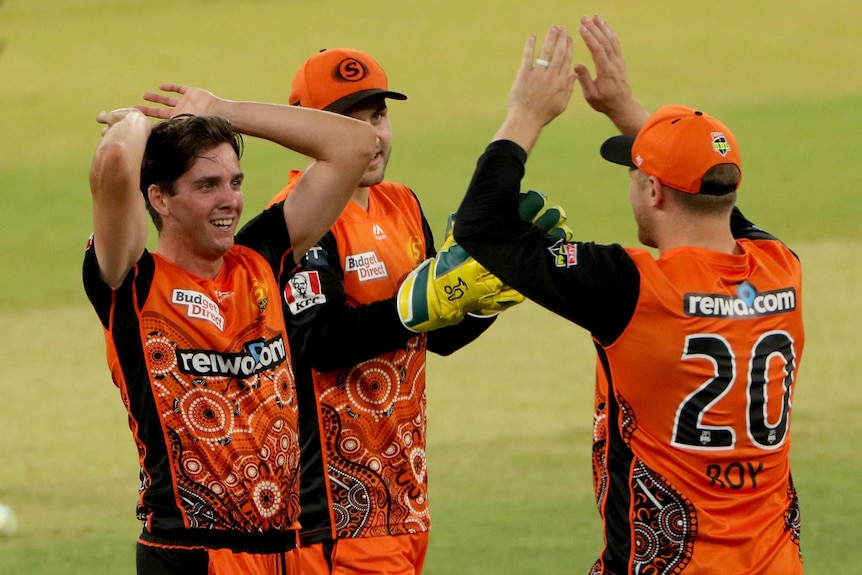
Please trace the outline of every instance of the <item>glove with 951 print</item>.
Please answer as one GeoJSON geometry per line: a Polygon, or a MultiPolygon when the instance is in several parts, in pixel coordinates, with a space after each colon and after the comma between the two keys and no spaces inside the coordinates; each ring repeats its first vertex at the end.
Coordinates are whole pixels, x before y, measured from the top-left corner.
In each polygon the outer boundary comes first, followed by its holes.
{"type": "Polygon", "coordinates": [[[454,213],[449,216],[444,243],[437,255],[426,260],[408,274],[398,291],[397,300],[399,316],[405,327],[415,332],[427,332],[458,323],[469,313],[487,316],[496,314],[523,301],[524,297],[504,284],[474,259],[453,239],[454,213]]]}

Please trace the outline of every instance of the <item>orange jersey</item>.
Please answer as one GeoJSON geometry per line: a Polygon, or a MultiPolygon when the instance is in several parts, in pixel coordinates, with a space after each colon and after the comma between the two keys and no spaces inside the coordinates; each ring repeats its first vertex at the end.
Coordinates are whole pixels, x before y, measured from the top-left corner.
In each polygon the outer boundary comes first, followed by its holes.
{"type": "Polygon", "coordinates": [[[791,406],[804,343],[800,262],[784,244],[750,223],[735,207],[728,223],[740,253],[728,254],[688,246],[666,251],[657,259],[645,250],[561,240],[530,230],[517,214],[517,199],[527,154],[515,142],[494,141],[482,156],[458,215],[454,239],[493,273],[532,300],[590,331],[597,350],[593,451],[594,486],[606,543],[590,575],[633,573],[699,575],[719,572],[752,575],[799,575],[803,570],[800,549],[800,514],[789,466],[791,406]]]}
{"type": "Polygon", "coordinates": [[[608,524],[628,523],[630,533],[607,531],[608,547],[599,564],[615,574],[621,567],[659,573],[709,573],[719,564],[723,573],[802,573],[799,546],[799,510],[789,470],[790,412],[796,375],[804,341],[800,298],[801,276],[798,260],[780,242],[739,240],[743,255],[731,255],[691,248],[672,249],[657,260],[644,250],[627,250],[640,272],[640,296],[628,326],[618,339],[607,345],[596,342],[599,354],[595,411],[594,470],[596,494],[602,514],[608,524]],[[629,548],[628,557],[615,557],[617,550],[629,548]]]}
{"type": "Polygon", "coordinates": [[[224,267],[212,281],[189,273],[159,255],[145,252],[119,288],[112,290],[100,280],[94,249],[89,247],[84,265],[86,291],[103,323],[109,368],[129,414],[129,423],[138,448],[142,481],[137,512],[146,532],[181,540],[197,532],[205,545],[219,546],[218,532],[231,536],[230,546],[255,550],[257,542],[275,553],[280,543],[264,534],[296,530],[299,511],[299,451],[295,387],[279,294],[272,263],[254,250],[237,244],[224,255],[224,267]]]}
{"type": "MultiPolygon", "coordinates": [[[[410,333],[398,323],[391,341],[375,332],[385,328],[365,323],[350,347],[379,346],[377,351],[360,351],[337,368],[313,369],[311,354],[346,354],[328,337],[308,344],[305,337],[297,336],[297,375],[300,399],[301,430],[309,430],[303,439],[303,544],[329,538],[384,536],[427,531],[429,527],[425,449],[426,424],[425,375],[426,337],[410,333]]],[[[407,187],[390,181],[370,187],[367,211],[351,201],[321,243],[309,250],[299,272],[282,281],[286,319],[293,339],[295,330],[344,331],[345,314],[374,304],[396,317],[393,303],[377,303],[394,297],[404,276],[427,256],[425,225],[417,199],[407,187]]],[[[300,175],[293,171],[288,188],[274,201],[284,198],[300,175]]]]}

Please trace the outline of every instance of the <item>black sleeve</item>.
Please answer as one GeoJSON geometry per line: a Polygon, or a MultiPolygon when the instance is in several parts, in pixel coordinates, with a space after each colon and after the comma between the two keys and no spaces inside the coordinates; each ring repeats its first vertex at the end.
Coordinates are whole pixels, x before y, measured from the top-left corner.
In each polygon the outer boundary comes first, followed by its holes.
{"type": "Polygon", "coordinates": [[[618,245],[604,245],[582,242],[569,242],[551,237],[518,216],[518,200],[527,154],[516,144],[509,141],[497,141],[490,144],[479,160],[465,197],[459,208],[454,237],[468,252],[493,273],[524,295],[555,313],[587,329],[603,343],[613,342],[628,325],[637,303],[640,277],[637,268],[626,250],[618,245]]]}
{"type": "Polygon", "coordinates": [[[496,321],[496,316],[488,317],[477,317],[468,315],[459,323],[454,325],[429,332],[427,342],[428,350],[442,356],[448,356],[465,346],[477,338],[496,321]]]}
{"type": "MultiPolygon", "coordinates": [[[[358,306],[348,305],[344,285],[344,272],[341,266],[335,238],[330,232],[303,258],[297,273],[283,272],[279,282],[283,290],[296,277],[310,278],[312,273],[321,297],[301,309],[286,302],[284,308],[292,353],[296,354],[296,360],[319,371],[328,371],[348,367],[401,347],[417,334],[404,327],[398,316],[396,297],[358,306]]],[[[428,350],[441,355],[449,355],[472,341],[494,323],[494,318],[468,317],[457,325],[437,330],[428,334],[428,350]]],[[[423,214],[422,221],[426,247],[426,257],[433,257],[436,252],[431,228],[423,214]]]]}
{"type": "Polygon", "coordinates": [[[85,292],[96,311],[104,329],[111,329],[113,305],[117,299],[127,299],[142,307],[148,298],[155,268],[155,264],[152,254],[144,248],[142,255],[123,280],[121,286],[114,290],[102,280],[95,248],[95,240],[91,237],[85,253],[83,268],[83,281],[85,292]]]}
{"type": "Polygon", "coordinates": [[[289,234],[284,217],[283,201],[272,205],[245,224],[238,232],[236,238],[236,243],[253,249],[261,254],[269,263],[277,278],[283,270],[289,272],[297,267],[293,257],[293,251],[289,234]]]}
{"type": "Polygon", "coordinates": [[[345,368],[378,355],[404,346],[410,338],[416,335],[401,324],[397,311],[396,300],[392,298],[354,307],[348,304],[343,282],[344,273],[339,261],[336,240],[329,231],[316,246],[310,250],[302,260],[297,274],[283,273],[280,283],[282,289],[298,277],[316,282],[313,295],[315,299],[309,298],[302,309],[285,301],[284,309],[291,350],[303,363],[321,371],[345,368]]]}
{"type": "MultiPolygon", "coordinates": [[[[738,207],[734,206],[730,219],[731,233],[735,239],[743,239],[781,241],[775,236],[763,230],[754,224],[744,216],[738,207]]],[[[799,259],[798,255],[792,250],[790,250],[797,259],[799,259]]]]}
{"type": "Polygon", "coordinates": [[[731,232],[735,239],[758,239],[777,240],[777,238],[766,232],[758,227],[746,218],[738,207],[735,205],[732,211],[730,220],[731,232]]]}

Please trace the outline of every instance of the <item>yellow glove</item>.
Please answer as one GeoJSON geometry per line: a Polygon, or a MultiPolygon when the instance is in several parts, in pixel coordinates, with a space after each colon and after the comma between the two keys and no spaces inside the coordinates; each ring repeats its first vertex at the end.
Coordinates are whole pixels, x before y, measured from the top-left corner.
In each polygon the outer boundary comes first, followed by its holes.
{"type": "MultiPolygon", "coordinates": [[[[524,296],[506,285],[469,255],[463,248],[454,241],[453,232],[456,213],[449,215],[444,242],[438,255],[422,263],[409,274],[400,287],[397,298],[399,315],[403,324],[412,331],[424,332],[459,323],[466,314],[487,317],[493,316],[525,300],[524,296]]],[[[519,195],[519,214],[522,219],[531,222],[551,236],[568,241],[573,237],[571,229],[564,225],[566,218],[563,208],[559,206],[546,207],[547,198],[540,192],[530,190],[519,195]]]]}
{"type": "Polygon", "coordinates": [[[482,266],[453,240],[454,213],[449,218],[445,239],[440,251],[434,258],[427,259],[409,274],[399,288],[397,299],[399,316],[405,327],[416,332],[425,332],[460,323],[468,313],[487,316],[496,314],[525,300],[524,296],[507,286],[482,266]]]}

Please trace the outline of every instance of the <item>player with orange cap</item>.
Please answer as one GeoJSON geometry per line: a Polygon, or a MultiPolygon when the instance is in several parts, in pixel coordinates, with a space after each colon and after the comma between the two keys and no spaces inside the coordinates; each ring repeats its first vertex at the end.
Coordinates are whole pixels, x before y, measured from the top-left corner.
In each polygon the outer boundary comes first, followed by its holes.
{"type": "MultiPolygon", "coordinates": [[[[415,193],[404,184],[383,179],[393,144],[387,100],[406,100],[405,94],[390,90],[384,69],[368,54],[355,49],[333,48],[317,52],[300,67],[293,80],[289,104],[343,114],[371,124],[377,133],[377,150],[342,214],[327,234],[306,255],[298,272],[282,275],[283,302],[296,369],[302,450],[301,493],[301,556],[304,573],[415,575],[422,572],[431,524],[428,502],[425,377],[426,350],[447,356],[476,338],[494,322],[495,296],[479,306],[488,307],[419,325],[399,315],[398,294],[403,280],[423,262],[433,262],[436,254],[432,233],[415,193]]],[[[272,202],[288,197],[303,172],[291,171],[287,185],[272,202]]]]}
{"type": "Polygon", "coordinates": [[[603,525],[604,547],[590,575],[744,573],[748,575],[801,575],[799,506],[789,467],[791,408],[804,341],[800,261],[784,243],[750,223],[735,205],[742,172],[739,143],[725,124],[705,112],[679,105],[663,106],[650,116],[631,95],[617,39],[602,19],[582,19],[580,31],[597,67],[595,80],[582,64],[572,67],[572,41],[564,28],[552,26],[534,61],[535,37],[529,38],[509,99],[508,115],[481,157],[459,212],[454,238],[484,266],[527,297],[589,331],[597,351],[593,446],[594,488],[603,525]],[[658,251],[562,240],[529,230],[513,208],[525,171],[524,165],[543,127],[564,112],[577,79],[588,102],[627,133],[605,141],[600,155],[629,169],[629,198],[641,243],[658,251]]]}

